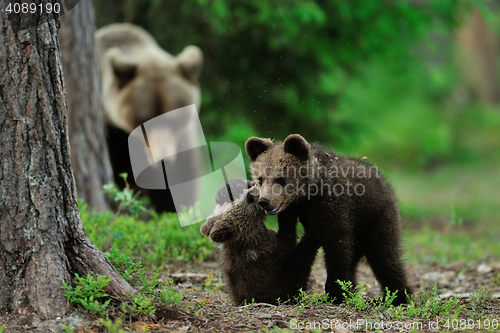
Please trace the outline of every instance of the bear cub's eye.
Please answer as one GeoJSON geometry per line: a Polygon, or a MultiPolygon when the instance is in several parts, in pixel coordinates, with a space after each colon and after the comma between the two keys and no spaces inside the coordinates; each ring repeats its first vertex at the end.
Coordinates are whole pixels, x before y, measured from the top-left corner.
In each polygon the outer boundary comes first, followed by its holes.
{"type": "Polygon", "coordinates": [[[252,194],[248,193],[246,198],[248,203],[253,203],[255,200],[254,196],[252,194]]]}
{"type": "Polygon", "coordinates": [[[286,181],[285,177],[279,177],[276,179],[276,183],[280,185],[284,185],[286,182],[286,181]]]}
{"type": "Polygon", "coordinates": [[[263,181],[263,178],[261,177],[259,177],[258,180],[259,185],[262,185],[263,181]]]}

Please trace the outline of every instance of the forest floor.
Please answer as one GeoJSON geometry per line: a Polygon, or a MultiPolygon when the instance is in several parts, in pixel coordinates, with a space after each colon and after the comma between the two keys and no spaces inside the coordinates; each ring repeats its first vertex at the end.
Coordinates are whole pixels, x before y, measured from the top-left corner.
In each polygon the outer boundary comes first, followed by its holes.
{"type": "MultiPolygon", "coordinates": [[[[470,293],[477,293],[483,285],[488,291],[500,289],[500,262],[489,260],[469,264],[453,263],[444,265],[414,266],[408,267],[409,279],[414,290],[428,292],[437,284],[437,291],[444,303],[454,296],[458,302],[452,312],[461,307],[460,314],[431,314],[432,310],[410,317],[408,306],[401,306],[400,310],[376,308],[372,305],[363,310],[357,310],[345,304],[337,305],[318,301],[313,291],[310,298],[303,298],[299,303],[276,306],[260,303],[255,303],[237,307],[232,304],[220,283],[219,272],[216,262],[211,261],[200,264],[177,264],[165,268],[170,272],[163,278],[175,280],[174,289],[183,295],[183,300],[175,305],[158,307],[154,317],[138,320],[124,319],[121,329],[130,332],[235,332],[252,331],[257,332],[300,331],[307,332],[311,331],[358,332],[376,331],[381,328],[385,332],[437,331],[492,329],[500,332],[500,292],[495,292],[483,303],[476,307],[470,293]]],[[[89,318],[76,310],[67,317],[41,322],[35,314],[25,313],[0,317],[0,327],[4,327],[3,333],[18,332],[117,332],[104,327],[98,320],[89,318]],[[64,330],[63,325],[74,328],[64,330]]],[[[366,281],[364,295],[365,299],[375,298],[382,295],[377,282],[368,266],[362,262],[358,270],[358,281],[366,281]]],[[[315,263],[311,279],[312,285],[318,293],[324,293],[326,274],[319,256],[315,263]]]]}

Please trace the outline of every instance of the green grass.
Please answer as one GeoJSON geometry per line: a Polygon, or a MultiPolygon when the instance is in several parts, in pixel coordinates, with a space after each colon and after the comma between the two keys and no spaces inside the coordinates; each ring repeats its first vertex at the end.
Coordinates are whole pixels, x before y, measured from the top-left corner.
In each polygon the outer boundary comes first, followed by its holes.
{"type": "Polygon", "coordinates": [[[166,262],[187,261],[203,261],[215,251],[215,245],[209,239],[201,234],[199,230],[201,224],[197,224],[181,227],[176,214],[172,213],[165,213],[159,216],[154,215],[147,221],[138,220],[136,216],[124,215],[119,216],[114,219],[114,213],[110,211],[99,213],[89,208],[87,204],[80,204],[80,212],[85,230],[91,241],[102,251],[107,251],[111,248],[120,249],[126,256],[142,258],[145,265],[155,269],[162,267],[166,262]]]}
{"type": "Polygon", "coordinates": [[[434,218],[449,219],[461,219],[465,221],[472,221],[485,220],[498,222],[499,217],[500,197],[497,192],[500,187],[500,165],[496,162],[476,165],[446,165],[432,171],[410,172],[393,171],[387,172],[389,180],[393,185],[398,198],[403,216],[410,220],[421,220],[434,218]]]}
{"type": "Polygon", "coordinates": [[[413,264],[431,264],[433,263],[444,264],[452,262],[463,262],[480,261],[489,258],[500,258],[500,236],[499,227],[482,232],[476,231],[472,232],[463,227],[447,228],[444,230],[437,230],[429,226],[425,226],[414,230],[405,230],[403,240],[405,251],[405,258],[408,263],[413,264]]]}
{"type": "MultiPolygon", "coordinates": [[[[123,277],[138,293],[133,295],[128,295],[128,299],[122,301],[119,307],[123,315],[127,315],[137,317],[152,316],[156,311],[156,305],[161,304],[172,304],[179,303],[182,299],[182,295],[174,291],[172,279],[166,282],[160,281],[158,273],[154,273],[152,277],[146,276],[146,271],[141,262],[133,262],[130,257],[123,255],[120,251],[111,249],[111,253],[107,256],[111,263],[123,277]]],[[[64,280],[61,288],[65,290],[64,294],[68,301],[74,304],[78,304],[91,313],[98,316],[108,316],[112,307],[114,312],[118,309],[118,305],[114,302],[110,304],[112,300],[103,288],[112,280],[104,276],[99,276],[95,277],[91,274],[81,278],[76,272],[73,284],[64,280]]],[[[70,328],[66,327],[65,330],[70,328]]]]}
{"type": "Polygon", "coordinates": [[[405,256],[408,262],[414,264],[429,264],[434,263],[443,264],[456,261],[463,262],[478,261],[490,258],[500,258],[500,230],[499,217],[500,197],[497,192],[500,187],[500,164],[492,162],[479,161],[478,163],[455,165],[445,165],[428,172],[406,172],[396,171],[388,172],[390,181],[393,185],[398,198],[405,227],[403,242],[405,249],[405,256]]]}

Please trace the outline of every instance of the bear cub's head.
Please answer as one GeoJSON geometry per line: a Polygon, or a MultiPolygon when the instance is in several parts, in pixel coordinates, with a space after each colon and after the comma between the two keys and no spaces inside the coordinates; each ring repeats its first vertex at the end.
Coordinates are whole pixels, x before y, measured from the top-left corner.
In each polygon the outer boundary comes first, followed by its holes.
{"type": "Polygon", "coordinates": [[[252,183],[248,181],[239,179],[232,179],[223,187],[218,192],[216,196],[216,207],[212,215],[208,217],[206,221],[200,229],[201,233],[210,238],[213,242],[220,243],[231,241],[247,240],[249,235],[254,234],[257,229],[265,228],[265,213],[258,204],[259,194],[258,188],[252,183]]]}
{"type": "Polygon", "coordinates": [[[245,144],[245,149],[251,163],[251,171],[257,187],[260,193],[258,203],[264,210],[266,214],[271,215],[278,214],[287,208],[290,204],[299,198],[305,196],[308,190],[310,184],[314,182],[316,166],[317,162],[312,153],[309,143],[301,136],[297,134],[291,134],[281,143],[275,143],[269,139],[253,137],[249,138],[245,144]]]}

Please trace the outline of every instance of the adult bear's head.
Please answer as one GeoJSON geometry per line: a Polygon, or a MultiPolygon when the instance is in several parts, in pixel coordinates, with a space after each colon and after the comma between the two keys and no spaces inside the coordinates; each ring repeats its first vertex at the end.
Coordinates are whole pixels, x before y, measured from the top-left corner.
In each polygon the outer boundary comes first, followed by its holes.
{"type": "Polygon", "coordinates": [[[297,134],[292,134],[287,137],[283,143],[274,143],[269,139],[265,139],[254,137],[249,138],[244,146],[251,163],[251,169],[253,177],[260,189],[259,205],[264,209],[267,214],[272,215],[276,214],[284,210],[293,202],[298,199],[308,195],[314,182],[314,178],[315,162],[308,143],[303,137],[297,134]]]}
{"type": "MultiPolygon", "coordinates": [[[[102,84],[101,92],[105,114],[109,124],[128,133],[148,120],[165,113],[188,105],[195,104],[199,107],[200,95],[198,80],[203,60],[202,52],[195,46],[187,46],[178,56],[173,56],[159,47],[151,36],[140,27],[129,24],[113,24],[100,29],[96,33],[96,48],[101,72],[102,84]]],[[[189,122],[189,118],[181,116],[175,123],[173,130],[178,129],[189,122]]]]}

